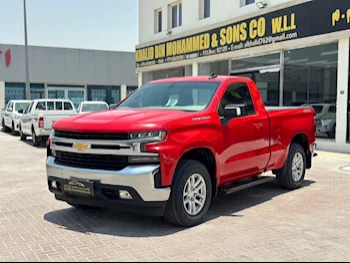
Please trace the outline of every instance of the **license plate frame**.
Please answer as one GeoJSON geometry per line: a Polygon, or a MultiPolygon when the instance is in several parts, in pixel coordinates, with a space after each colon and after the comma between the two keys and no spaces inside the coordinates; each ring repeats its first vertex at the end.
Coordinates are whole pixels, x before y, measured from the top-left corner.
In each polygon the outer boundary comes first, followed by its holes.
{"type": "Polygon", "coordinates": [[[68,180],[63,184],[63,188],[62,190],[66,193],[78,196],[95,196],[94,186],[94,182],[89,180],[71,179],[72,180],[68,180]]]}

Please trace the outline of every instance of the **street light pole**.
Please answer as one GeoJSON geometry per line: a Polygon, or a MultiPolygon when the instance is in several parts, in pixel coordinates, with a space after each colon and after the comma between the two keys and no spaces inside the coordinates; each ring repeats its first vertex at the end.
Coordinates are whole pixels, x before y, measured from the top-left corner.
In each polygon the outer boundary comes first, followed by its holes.
{"type": "Polygon", "coordinates": [[[25,58],[26,76],[26,85],[25,89],[26,99],[29,100],[30,100],[30,89],[29,70],[29,66],[28,49],[28,45],[27,28],[27,24],[26,5],[26,0],[23,0],[24,8],[24,24],[25,42],[25,58]]]}

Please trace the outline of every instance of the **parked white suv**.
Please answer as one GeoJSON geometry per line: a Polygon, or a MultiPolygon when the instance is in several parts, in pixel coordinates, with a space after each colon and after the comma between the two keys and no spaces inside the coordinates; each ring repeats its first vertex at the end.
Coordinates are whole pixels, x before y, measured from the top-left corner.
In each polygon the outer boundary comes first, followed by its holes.
{"type": "Polygon", "coordinates": [[[23,113],[23,112],[31,102],[32,101],[20,100],[13,100],[9,101],[5,109],[3,110],[2,115],[2,128],[4,132],[8,132],[10,129],[14,135],[18,133],[19,131],[19,126],[21,117],[23,113]]]}
{"type": "Polygon", "coordinates": [[[35,100],[28,106],[23,115],[20,121],[20,136],[22,141],[26,140],[27,136],[32,136],[33,146],[39,146],[44,138],[48,138],[51,132],[53,123],[58,120],[67,117],[71,116],[76,115],[76,110],[73,104],[70,100],[50,99],[42,99],[40,100],[35,100]]]}
{"type": "Polygon", "coordinates": [[[109,110],[109,106],[106,102],[98,101],[83,101],[85,102],[81,102],[77,110],[78,113],[81,114],[106,110],[109,110]]]}

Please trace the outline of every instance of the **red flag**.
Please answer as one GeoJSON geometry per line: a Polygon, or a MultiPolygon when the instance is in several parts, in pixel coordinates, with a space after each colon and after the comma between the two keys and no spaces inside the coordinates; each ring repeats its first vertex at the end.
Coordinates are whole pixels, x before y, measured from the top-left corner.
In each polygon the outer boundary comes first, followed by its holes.
{"type": "Polygon", "coordinates": [[[11,62],[11,52],[9,48],[5,53],[6,68],[7,66],[8,68],[11,62]]]}

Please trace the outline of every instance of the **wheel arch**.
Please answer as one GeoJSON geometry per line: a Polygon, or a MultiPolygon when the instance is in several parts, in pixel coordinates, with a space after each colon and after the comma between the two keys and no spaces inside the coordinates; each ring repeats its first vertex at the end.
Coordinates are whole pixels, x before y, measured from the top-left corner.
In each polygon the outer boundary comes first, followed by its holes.
{"type": "Polygon", "coordinates": [[[217,195],[218,182],[217,178],[218,172],[216,160],[215,156],[212,150],[206,147],[197,147],[199,148],[194,148],[187,151],[183,153],[183,154],[180,158],[178,163],[183,160],[194,160],[198,161],[204,165],[208,171],[211,179],[213,192],[213,196],[217,195]]]}
{"type": "Polygon", "coordinates": [[[305,152],[307,159],[306,169],[310,169],[312,164],[312,154],[309,149],[310,145],[308,136],[304,133],[299,133],[293,137],[290,143],[289,147],[289,149],[292,144],[297,144],[301,145],[305,152]]]}

